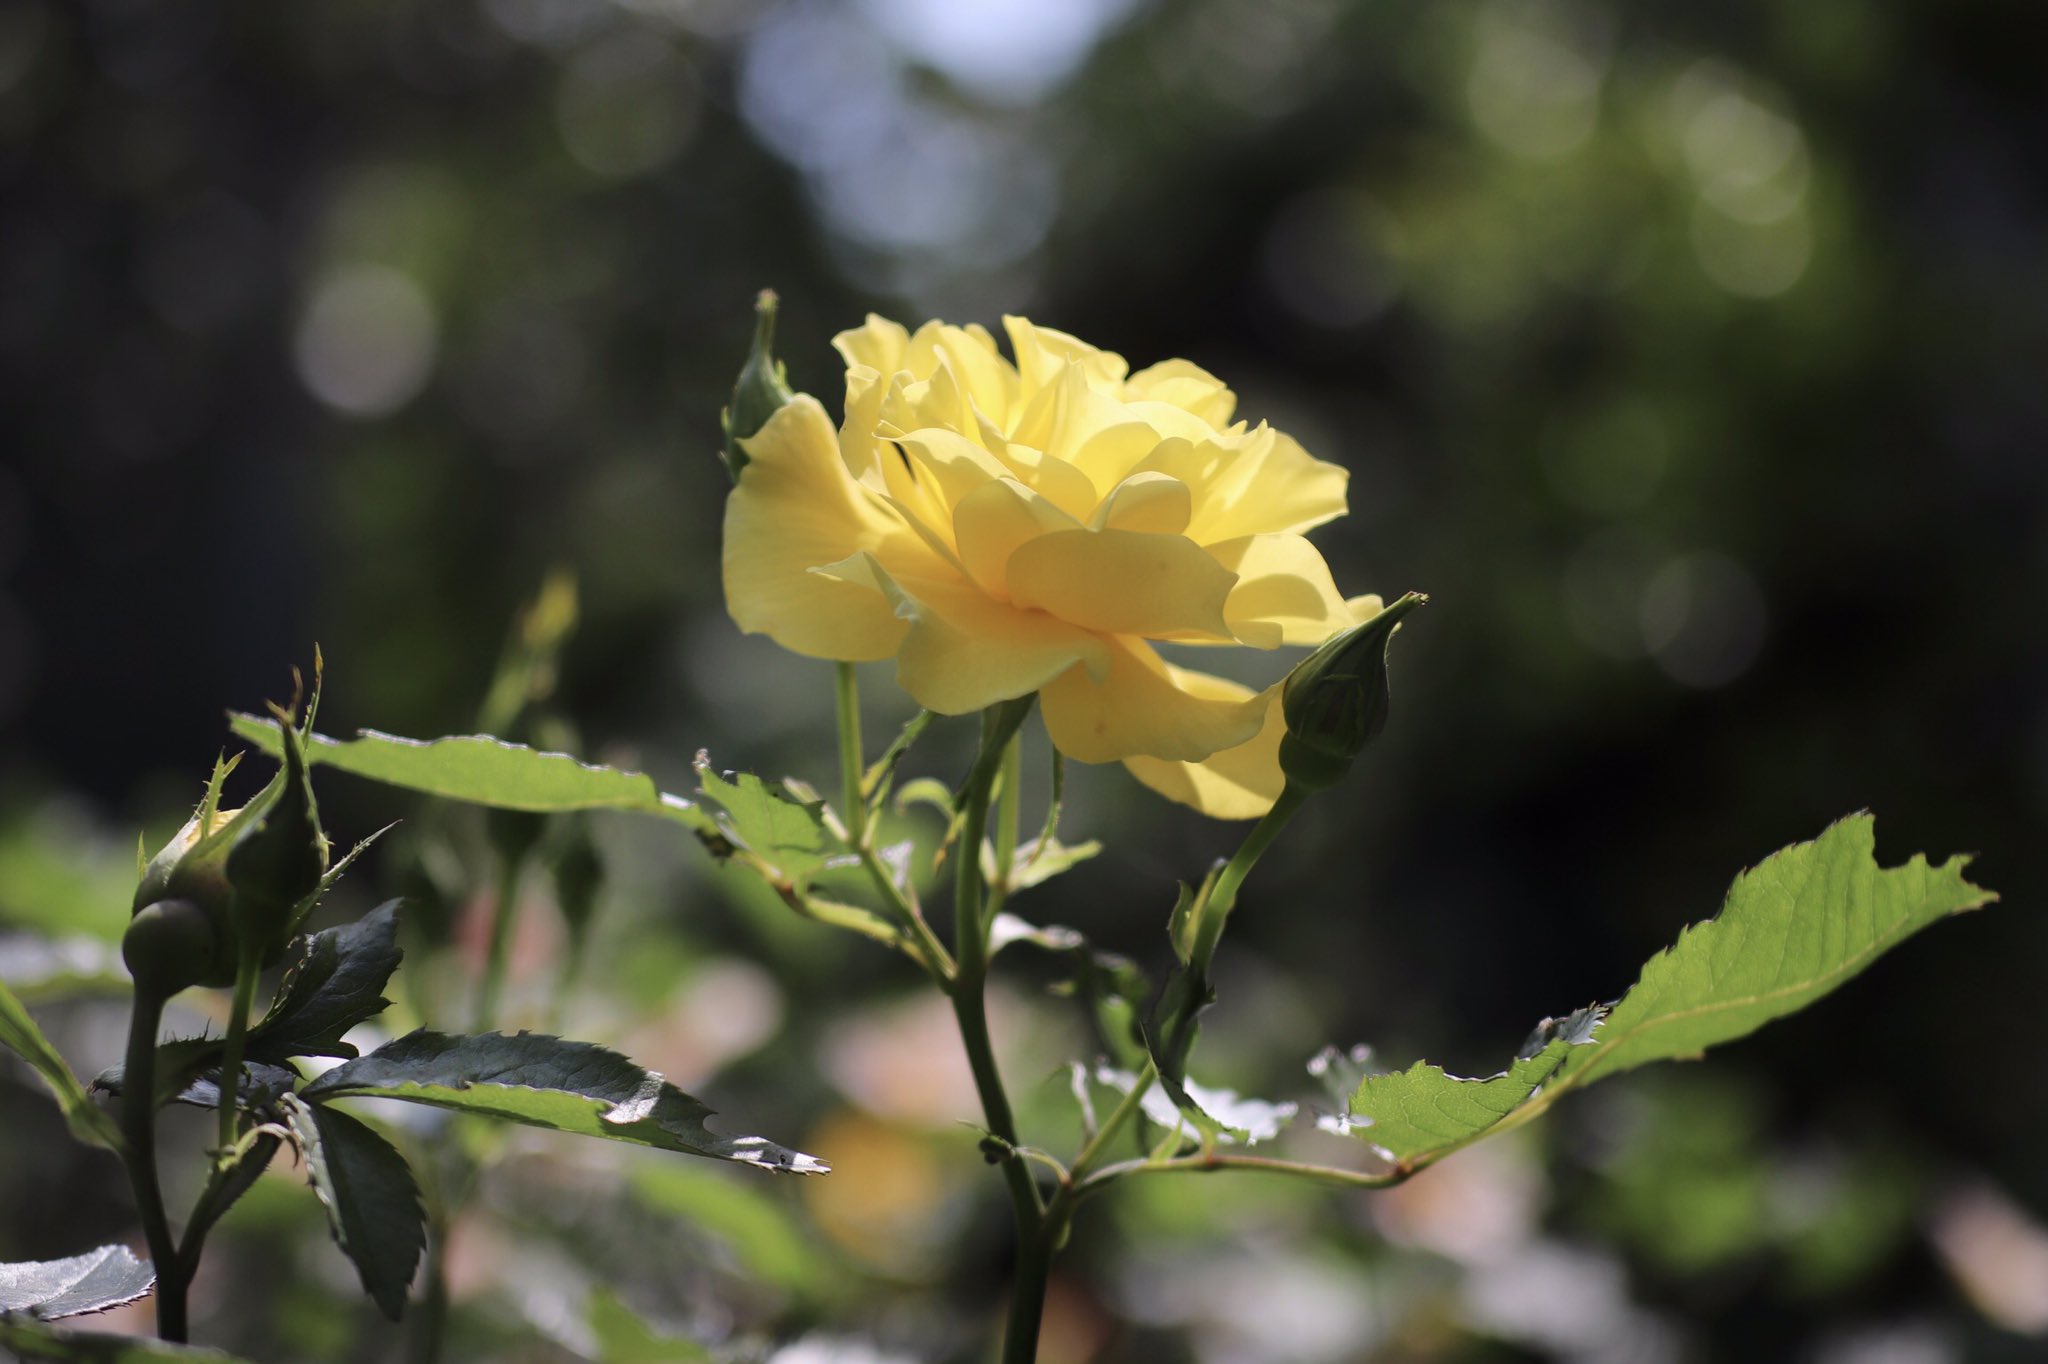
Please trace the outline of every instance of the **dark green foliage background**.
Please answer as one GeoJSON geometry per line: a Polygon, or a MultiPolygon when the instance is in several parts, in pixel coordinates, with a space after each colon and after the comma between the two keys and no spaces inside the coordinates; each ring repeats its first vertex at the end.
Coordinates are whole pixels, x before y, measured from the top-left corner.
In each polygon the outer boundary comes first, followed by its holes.
{"type": "MultiPolygon", "coordinates": [[[[1712,1062],[1755,1149],[1869,1143],[1932,1188],[1982,1175],[2048,1219],[2048,97],[2038,76],[2048,17],[1998,0],[1537,7],[1349,0],[1159,0],[1113,25],[1069,80],[1023,98],[905,49],[884,4],[10,2],[0,10],[0,800],[15,816],[70,793],[117,829],[166,834],[223,739],[222,708],[258,709],[317,638],[331,663],[321,729],[458,733],[470,724],[514,608],[552,565],[575,570],[584,625],[565,664],[561,699],[595,752],[624,752],[670,789],[689,789],[689,760],[831,778],[829,670],[741,640],[722,614],[717,576],[721,394],[743,354],[755,289],[784,297],[782,349],[796,384],[837,405],[830,334],[870,309],[993,323],[1004,309],[1112,346],[1138,362],[1185,354],[1231,381],[1244,408],[1352,469],[1352,515],[1317,536],[1346,588],[1433,596],[1397,649],[1388,734],[1347,785],[1321,799],[1251,885],[1231,931],[1245,981],[1285,976],[1331,1040],[1371,1039],[1388,1059],[1490,1070],[1537,1017],[1612,996],[1741,866],[1867,806],[1885,859],[1973,850],[2004,905],[1928,934],[1835,999],[1712,1062]],[[1809,261],[1791,288],[1746,299],[1716,284],[1695,247],[1697,196],[1673,114],[1686,73],[1704,73],[1796,121],[1808,160],[1809,261]],[[403,271],[436,322],[432,368],[392,411],[337,413],[310,394],[293,359],[308,309],[332,271],[352,263],[403,271]],[[1476,112],[1486,37],[1504,23],[1564,35],[1601,73],[1599,122],[1574,151],[1519,156],[1476,112]],[[659,53],[674,153],[629,175],[563,132],[578,91],[659,53]],[[885,138],[866,165],[794,143],[857,128],[885,97],[1019,159],[996,167],[963,211],[945,166],[885,138]],[[1696,553],[1741,566],[1717,618],[1711,600],[1653,657],[1631,636],[1636,604],[1661,564],[1696,553]],[[812,102],[779,156],[754,81],[812,102]],[[843,200],[861,185],[893,211],[849,225],[843,200]],[[1001,259],[963,246],[1018,229],[1001,259]]],[[[2027,1346],[1976,1319],[1921,1244],[1818,1296],[1782,1294],[1766,1258],[1676,1272],[1625,1230],[1635,1212],[1574,1220],[1595,1109],[1548,1118],[1566,1233],[1617,1236],[1644,1299],[1684,1323],[1705,1357],[1789,1357],[1841,1323],[1929,1317],[1978,1358],[2021,1358],[2027,1346]]],[[[639,918],[762,960],[817,1007],[775,1051],[741,1069],[720,1106],[799,1144],[821,1083],[800,1069],[835,1009],[905,988],[908,978],[859,947],[764,931],[699,874],[639,918]]],[[[1229,845],[1229,832],[1134,794],[1119,771],[1069,775],[1074,837],[1104,836],[1112,853],[1061,881],[1058,918],[1155,965],[1172,884],[1229,845]]],[[[53,1258],[34,1233],[74,1178],[86,1220],[120,1234],[100,1169],[64,1147],[28,1083],[1,1090],[0,1258],[53,1258]]],[[[323,807],[345,841],[389,819],[384,792],[323,777],[323,807]]],[[[1248,1042],[1236,1083],[1288,1075],[1300,1056],[1248,1042]]],[[[904,714],[869,680],[872,745],[904,714]]],[[[1084,1282],[1106,1282],[1113,1238],[1077,1256],[1084,1282]]]]}

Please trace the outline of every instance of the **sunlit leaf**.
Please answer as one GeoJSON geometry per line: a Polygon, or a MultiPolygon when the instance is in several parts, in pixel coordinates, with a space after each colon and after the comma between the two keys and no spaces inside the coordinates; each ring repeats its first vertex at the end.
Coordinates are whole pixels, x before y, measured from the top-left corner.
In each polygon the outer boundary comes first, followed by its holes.
{"type": "Polygon", "coordinates": [[[304,1087],[300,1094],[310,1102],[360,1096],[395,1098],[577,1134],[628,1142],[797,1173],[825,1173],[829,1167],[819,1160],[753,1136],[726,1138],[713,1135],[704,1124],[714,1110],[622,1056],[597,1045],[531,1033],[454,1036],[419,1030],[327,1072],[304,1087]]]}
{"type": "Polygon", "coordinates": [[[0,1313],[24,1313],[48,1320],[99,1312],[139,1300],[149,1293],[156,1279],[153,1267],[121,1245],[106,1245],[81,1255],[53,1261],[0,1263],[0,1313]]]}
{"type": "MultiPolygon", "coordinates": [[[[710,821],[688,801],[662,793],[647,775],[583,762],[567,754],[546,752],[484,736],[452,736],[424,742],[364,729],[352,740],[338,740],[316,734],[307,737],[308,761],[404,789],[489,807],[544,812],[608,809],[660,815],[701,831],[710,828],[710,821]]],[[[232,731],[271,755],[281,752],[281,740],[275,722],[245,713],[231,716],[232,731]]]]}
{"type": "Polygon", "coordinates": [[[341,1039],[350,1029],[381,1012],[389,1003],[380,994],[403,956],[396,942],[398,901],[388,902],[356,921],[297,940],[297,951],[268,1013],[247,1037],[248,1057],[280,1061],[297,1056],[355,1057],[358,1050],[341,1039]]]}
{"type": "Polygon", "coordinates": [[[1834,824],[1816,840],[1787,847],[1736,879],[1718,916],[1684,930],[1675,945],[1650,960],[1633,989],[1606,1009],[1587,1009],[1541,1026],[1508,1070],[1486,1079],[1463,1079],[1421,1062],[1404,1072],[1367,1077],[1351,1098],[1349,1128],[1404,1168],[1420,1167],[1485,1135],[1529,1120],[1571,1089],[1653,1060],[1694,1057],[1809,1004],[1857,974],[1886,950],[1927,925],[1997,898],[1964,879],[1965,856],[1934,866],[1918,855],[1902,866],[1882,869],[1874,859],[1874,820],[1865,813],[1834,824]]]}
{"type": "Polygon", "coordinates": [[[0,984],[0,1043],[22,1057],[42,1078],[61,1107],[73,1135],[83,1141],[119,1150],[123,1144],[113,1119],[95,1105],[84,1086],[9,989],[0,984]]]}
{"type": "Polygon", "coordinates": [[[338,1110],[290,1099],[284,1104],[288,1121],[305,1159],[307,1174],[326,1212],[335,1241],[356,1265],[363,1287],[388,1319],[401,1319],[409,1286],[425,1244],[425,1219],[416,1182],[403,1156],[366,1124],[338,1110]]]}
{"type": "Polygon", "coordinates": [[[824,828],[822,803],[784,784],[772,784],[751,773],[719,773],[712,768],[707,754],[699,753],[696,764],[701,794],[715,811],[717,834],[736,848],[751,855],[769,875],[799,885],[820,870],[848,861],[846,848],[824,828]]]}

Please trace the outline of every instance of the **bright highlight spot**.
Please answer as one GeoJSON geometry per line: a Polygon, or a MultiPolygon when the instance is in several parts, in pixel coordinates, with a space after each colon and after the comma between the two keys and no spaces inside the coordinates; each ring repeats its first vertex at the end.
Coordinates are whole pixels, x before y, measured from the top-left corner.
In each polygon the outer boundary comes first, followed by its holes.
{"type": "Polygon", "coordinates": [[[294,351],[299,377],[313,395],[328,406],[352,416],[373,417],[392,413],[418,394],[432,371],[437,347],[437,323],[432,307],[416,283],[407,275],[384,265],[348,265],[326,277],[320,284],[297,329],[294,351]]]}

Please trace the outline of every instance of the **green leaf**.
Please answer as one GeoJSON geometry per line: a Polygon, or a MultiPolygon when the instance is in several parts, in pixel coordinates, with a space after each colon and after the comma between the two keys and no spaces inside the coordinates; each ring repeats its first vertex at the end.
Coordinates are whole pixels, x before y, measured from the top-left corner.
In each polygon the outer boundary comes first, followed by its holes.
{"type": "Polygon", "coordinates": [[[357,1049],[341,1039],[350,1029],[383,1011],[389,1004],[380,994],[403,956],[396,942],[398,901],[389,901],[357,921],[298,940],[299,953],[289,967],[270,1010],[248,1036],[246,1055],[252,1059],[280,1061],[297,1056],[356,1057],[357,1049]]]}
{"type": "Polygon", "coordinates": [[[549,1129],[628,1142],[797,1173],[825,1173],[825,1163],[756,1137],[721,1138],[704,1126],[714,1110],[624,1057],[598,1045],[531,1033],[454,1036],[419,1030],[325,1073],[300,1091],[304,1099],[321,1102],[348,1097],[387,1097],[520,1122],[549,1129]]]}
{"type": "MultiPolygon", "coordinates": [[[[542,812],[606,809],[652,814],[672,819],[701,832],[712,829],[710,820],[690,802],[662,792],[646,774],[585,763],[567,754],[546,752],[480,735],[447,737],[424,742],[363,729],[355,739],[343,741],[316,734],[306,737],[308,761],[407,790],[489,807],[542,812]]],[[[269,754],[281,754],[282,743],[275,721],[247,714],[232,715],[231,730],[269,754]]]]}
{"type": "Polygon", "coordinates": [[[9,989],[0,984],[0,1043],[20,1055],[43,1079],[60,1106],[73,1135],[80,1140],[118,1151],[124,1145],[113,1119],[95,1105],[84,1086],[9,989]]]}
{"type": "Polygon", "coordinates": [[[1649,960],[1635,986],[1616,1003],[1541,1024],[1509,1069],[1488,1079],[1460,1079],[1428,1064],[1363,1080],[1339,1125],[1373,1143],[1402,1169],[1419,1168],[1491,1132],[1521,1125],[1571,1089],[1651,1061],[1693,1057],[1805,1006],[1859,973],[1883,952],[1933,922],[1997,899],[1962,876],[1969,859],[1958,856],[1937,867],[1918,855],[1902,866],[1882,869],[1874,859],[1874,819],[1861,813],[1834,824],[1816,840],[1787,847],[1736,879],[1718,916],[1684,930],[1675,945],[1649,960]]]}
{"type": "Polygon", "coordinates": [[[657,1334],[615,1294],[607,1290],[598,1290],[590,1296],[585,1316],[596,1343],[598,1364],[694,1364],[713,1358],[704,1346],[689,1340],[657,1334]]]}
{"type": "Polygon", "coordinates": [[[1046,843],[1035,838],[1018,849],[1008,883],[1009,892],[1015,893],[1035,886],[1098,854],[1102,849],[1102,844],[1095,840],[1073,845],[1062,844],[1055,838],[1046,843]]]}
{"type": "Polygon", "coordinates": [[[712,768],[707,754],[700,752],[695,763],[702,795],[717,806],[716,833],[739,851],[747,854],[768,878],[800,886],[818,871],[849,861],[843,844],[824,829],[822,802],[792,791],[787,784],[771,784],[750,773],[718,773],[712,768]]]}
{"type": "Polygon", "coordinates": [[[0,1263],[0,1313],[26,1313],[46,1321],[99,1312],[140,1300],[149,1294],[156,1277],[150,1262],[136,1258],[124,1245],[106,1245],[81,1255],[53,1261],[0,1263]]]}
{"type": "Polygon", "coordinates": [[[173,1344],[146,1338],[68,1331],[27,1318],[0,1316],[0,1343],[21,1361],[38,1361],[44,1364],[247,1364],[241,1360],[218,1351],[173,1344]]]}
{"type": "Polygon", "coordinates": [[[368,1125],[340,1111],[287,1098],[284,1106],[290,1127],[305,1157],[309,1180],[325,1209],[334,1239],[355,1265],[364,1288],[388,1319],[401,1319],[407,1293],[426,1240],[425,1218],[417,1186],[404,1157],[368,1125]]]}

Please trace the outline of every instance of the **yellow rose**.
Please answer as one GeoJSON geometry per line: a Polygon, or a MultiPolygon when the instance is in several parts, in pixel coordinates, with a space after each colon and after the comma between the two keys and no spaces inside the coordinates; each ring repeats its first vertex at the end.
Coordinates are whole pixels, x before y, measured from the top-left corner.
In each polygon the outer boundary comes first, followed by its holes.
{"type": "Polygon", "coordinates": [[[927,323],[915,333],[873,315],[833,342],[847,363],[845,421],[836,432],[818,401],[800,393],[741,444],[747,458],[726,508],[723,567],[728,609],[738,624],[801,654],[847,662],[895,658],[900,685],[926,709],[958,715],[1036,691],[1051,741],[1073,760],[1122,763],[1153,789],[1223,819],[1259,816],[1282,789],[1277,753],[1283,727],[1274,694],[1164,662],[1152,644],[1314,646],[1378,606],[1376,597],[1347,603],[1303,531],[1344,513],[1347,474],[1274,429],[1233,421],[1235,394],[1187,360],[1169,360],[1132,374],[1121,357],[1016,317],[1004,319],[1016,363],[1004,358],[986,329],[927,323]]]}

